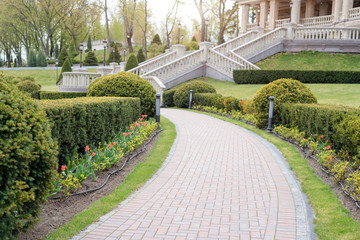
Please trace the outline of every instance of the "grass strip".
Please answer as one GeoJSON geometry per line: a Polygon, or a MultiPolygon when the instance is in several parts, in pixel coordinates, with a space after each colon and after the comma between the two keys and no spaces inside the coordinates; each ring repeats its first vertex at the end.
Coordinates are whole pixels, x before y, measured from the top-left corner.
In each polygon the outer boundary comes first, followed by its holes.
{"type": "MultiPolygon", "coordinates": [[[[360,224],[349,215],[348,210],[343,207],[341,203],[336,197],[329,186],[322,182],[320,178],[315,175],[314,171],[309,165],[306,159],[301,156],[301,155],[294,146],[270,134],[263,130],[254,127],[245,123],[236,120],[210,113],[200,112],[201,113],[229,122],[244,128],[253,132],[275,145],[282,153],[289,163],[291,169],[295,174],[301,185],[303,191],[306,195],[313,209],[316,218],[314,219],[315,229],[318,239],[323,240],[327,239],[331,240],[336,239],[360,239],[360,224]]],[[[192,111],[200,113],[199,111],[192,111]]]]}
{"type": "Polygon", "coordinates": [[[68,223],[60,227],[47,237],[46,239],[69,239],[110,211],[114,209],[120,202],[124,200],[132,193],[144,184],[148,180],[152,177],[155,172],[160,168],[168,155],[169,152],[176,137],[176,130],[174,124],[164,117],[161,117],[161,127],[163,131],[160,134],[160,138],[156,143],[154,147],[144,162],[137,164],[132,172],[125,178],[123,183],[117,187],[112,193],[100,199],[91,205],[84,211],[74,216],[74,218],[68,223]]]}

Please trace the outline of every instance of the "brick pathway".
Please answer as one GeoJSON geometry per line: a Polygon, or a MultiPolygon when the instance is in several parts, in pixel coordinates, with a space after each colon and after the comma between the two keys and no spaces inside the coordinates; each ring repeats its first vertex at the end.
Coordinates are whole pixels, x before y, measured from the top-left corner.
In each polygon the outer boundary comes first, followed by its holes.
{"type": "Polygon", "coordinates": [[[162,114],[177,125],[178,135],[172,151],[165,164],[153,178],[141,189],[124,202],[115,210],[105,216],[86,230],[73,239],[309,239],[314,237],[310,225],[309,212],[298,184],[286,164],[280,153],[270,144],[252,133],[232,124],[200,114],[191,112],[171,109],[162,109],[162,114]]]}

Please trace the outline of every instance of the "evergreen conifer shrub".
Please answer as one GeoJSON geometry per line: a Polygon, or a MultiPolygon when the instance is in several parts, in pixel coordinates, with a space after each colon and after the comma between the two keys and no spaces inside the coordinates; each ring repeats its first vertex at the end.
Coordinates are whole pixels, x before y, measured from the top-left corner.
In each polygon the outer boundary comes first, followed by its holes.
{"type": "Polygon", "coordinates": [[[57,83],[61,80],[63,76],[62,77],[62,73],[67,72],[72,72],[71,63],[70,65],[70,60],[67,58],[65,62],[62,67],[62,71],[61,72],[57,83]]]}
{"type": "Polygon", "coordinates": [[[55,58],[58,58],[59,54],[59,47],[57,43],[55,45],[54,54],[55,58]]]}
{"type": "Polygon", "coordinates": [[[92,51],[92,42],[90,34],[88,37],[87,45],[87,49],[88,51],[92,51]]]}
{"type": "MultiPolygon", "coordinates": [[[[115,61],[116,63],[120,63],[121,61],[121,57],[118,49],[114,43],[115,48],[115,61]]],[[[106,63],[109,64],[114,61],[113,54],[114,56],[113,50],[114,48],[113,48],[110,53],[107,59],[106,63]]]]}
{"type": "Polygon", "coordinates": [[[34,51],[35,50],[30,50],[28,62],[28,67],[36,67],[37,63],[36,65],[36,55],[34,51]]]}
{"type": "Polygon", "coordinates": [[[41,86],[34,81],[29,80],[25,80],[25,81],[20,82],[16,84],[16,85],[21,92],[27,93],[31,95],[32,97],[36,92],[40,91],[41,87],[41,86]]]}
{"type": "Polygon", "coordinates": [[[143,48],[140,48],[137,54],[137,57],[138,63],[144,62],[145,60],[145,56],[143,50],[143,48]]]}
{"type": "Polygon", "coordinates": [[[98,60],[95,55],[94,52],[90,51],[89,51],[86,56],[84,62],[84,66],[98,66],[98,60]]]}
{"type": "Polygon", "coordinates": [[[74,44],[71,44],[69,50],[69,56],[71,59],[77,56],[79,54],[77,52],[74,44]]]}
{"type": "Polygon", "coordinates": [[[58,59],[59,63],[58,66],[62,66],[65,62],[69,56],[68,55],[67,51],[65,47],[64,46],[61,50],[60,55],[59,53],[58,59]]]}
{"type": "Polygon", "coordinates": [[[161,45],[162,44],[159,34],[155,34],[155,35],[151,43],[151,45],[154,44],[161,45]]]}
{"type": "Polygon", "coordinates": [[[39,67],[45,67],[47,66],[47,62],[45,54],[42,50],[40,50],[37,56],[36,61],[36,66],[39,67]]]}
{"type": "Polygon", "coordinates": [[[125,67],[125,71],[127,71],[134,68],[138,66],[138,61],[135,55],[133,54],[131,54],[127,62],[125,67]]]}

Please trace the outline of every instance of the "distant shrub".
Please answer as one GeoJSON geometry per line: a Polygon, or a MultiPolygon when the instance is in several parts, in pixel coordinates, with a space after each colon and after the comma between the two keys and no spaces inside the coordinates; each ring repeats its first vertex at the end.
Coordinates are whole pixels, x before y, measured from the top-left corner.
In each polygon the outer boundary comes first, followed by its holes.
{"type": "Polygon", "coordinates": [[[133,54],[131,54],[130,57],[129,57],[125,67],[125,71],[131,70],[132,69],[138,66],[138,62],[136,56],[133,54]]]}
{"type": "MultiPolygon", "coordinates": [[[[64,46],[61,50],[61,51],[58,57],[58,62],[59,60],[58,66],[63,66],[63,65],[68,58],[69,56],[65,47],[64,46]]],[[[71,66],[71,61],[70,64],[71,66]]]]}
{"type": "Polygon", "coordinates": [[[196,81],[191,81],[179,86],[174,94],[174,103],[176,107],[184,108],[188,106],[189,102],[190,89],[191,90],[193,90],[193,93],[216,93],[216,91],[214,87],[206,82],[200,81],[194,80],[196,81]]]}
{"type": "Polygon", "coordinates": [[[70,45],[69,52],[69,56],[71,59],[76,57],[78,54],[77,50],[76,49],[74,44],[72,42],[70,45]]]}
{"type": "Polygon", "coordinates": [[[194,99],[195,105],[199,105],[204,106],[214,107],[218,109],[224,109],[223,98],[221,94],[211,93],[195,93],[194,95],[194,99]]]}
{"type": "MultiPolygon", "coordinates": [[[[121,57],[118,49],[115,45],[114,43],[115,48],[112,49],[115,49],[115,60],[116,63],[120,63],[121,61],[121,57]]],[[[111,64],[109,63],[113,62],[114,58],[113,59],[114,53],[113,51],[111,51],[106,62],[107,64],[111,64]]]]}
{"type": "Polygon", "coordinates": [[[30,94],[32,96],[38,91],[40,91],[41,87],[40,85],[33,81],[27,80],[20,82],[16,84],[16,85],[20,91],[30,94]]]}
{"type": "Polygon", "coordinates": [[[71,98],[86,97],[87,93],[85,92],[40,92],[39,95],[40,95],[39,99],[43,100],[48,99],[58,99],[71,98]]]}
{"type": "Polygon", "coordinates": [[[39,67],[45,67],[47,66],[47,62],[46,57],[44,52],[40,50],[37,56],[36,61],[36,66],[39,67]]]}
{"type": "Polygon", "coordinates": [[[197,42],[196,38],[197,37],[193,36],[191,41],[197,42]]]}
{"type": "Polygon", "coordinates": [[[150,116],[155,116],[155,96],[156,92],[149,82],[141,78],[137,75],[132,73],[126,72],[120,72],[116,74],[103,76],[97,79],[91,83],[88,89],[88,96],[103,96],[126,97],[136,97],[140,98],[141,104],[141,112],[150,116]]]}
{"type": "Polygon", "coordinates": [[[90,34],[88,37],[87,45],[87,49],[88,51],[92,51],[92,42],[90,34]]]}
{"type": "Polygon", "coordinates": [[[34,50],[30,50],[30,51],[27,64],[28,67],[36,67],[37,65],[36,60],[37,62],[36,57],[36,52],[35,54],[34,50]]]}
{"type": "Polygon", "coordinates": [[[159,34],[155,34],[153,40],[151,41],[151,45],[154,44],[161,45],[162,44],[159,34]]]}
{"type": "Polygon", "coordinates": [[[254,98],[255,115],[256,121],[256,126],[260,128],[264,128],[268,120],[269,102],[269,96],[275,96],[274,107],[274,124],[280,123],[280,114],[281,104],[286,103],[316,103],[317,101],[316,97],[312,94],[309,88],[308,88],[302,83],[296,80],[290,79],[279,79],[262,87],[256,94],[254,98]]]}
{"type": "Polygon", "coordinates": [[[144,62],[145,60],[145,56],[143,50],[143,48],[140,48],[137,54],[137,57],[138,63],[144,62]]]}
{"type": "Polygon", "coordinates": [[[70,61],[71,60],[67,59],[66,60],[62,67],[62,71],[61,71],[57,84],[63,77],[62,73],[67,72],[72,72],[71,63],[70,65],[70,61]]]}
{"type": "Polygon", "coordinates": [[[189,42],[185,44],[186,50],[187,51],[199,50],[199,46],[198,42],[194,41],[190,41],[192,42],[189,42]]]}
{"type": "Polygon", "coordinates": [[[84,66],[98,66],[98,60],[95,55],[94,52],[90,51],[89,51],[86,56],[84,62],[84,66]]]}
{"type": "Polygon", "coordinates": [[[239,104],[240,100],[234,97],[226,97],[225,99],[224,97],[223,104],[225,108],[228,112],[235,111],[239,111],[240,109],[239,104]]]}

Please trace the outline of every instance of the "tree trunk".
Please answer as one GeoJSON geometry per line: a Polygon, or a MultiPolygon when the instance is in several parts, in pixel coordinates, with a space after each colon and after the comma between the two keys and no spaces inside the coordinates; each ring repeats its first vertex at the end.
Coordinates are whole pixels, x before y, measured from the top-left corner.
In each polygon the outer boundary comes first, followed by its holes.
{"type": "Polygon", "coordinates": [[[207,34],[205,22],[205,18],[202,17],[201,20],[201,38],[200,42],[204,42],[207,41],[207,36],[206,36],[207,34]]]}
{"type": "Polygon", "coordinates": [[[220,28],[218,37],[217,44],[219,45],[225,42],[224,39],[224,33],[225,29],[224,28],[220,28]]]}
{"type": "Polygon", "coordinates": [[[133,36],[128,35],[127,38],[127,42],[130,54],[131,52],[132,54],[133,50],[131,38],[133,36]]]}
{"type": "Polygon", "coordinates": [[[107,39],[107,43],[108,53],[110,53],[111,49],[111,43],[109,31],[109,25],[108,21],[107,8],[107,0],[105,0],[105,19],[106,23],[107,39]]]}
{"type": "Polygon", "coordinates": [[[145,22],[144,26],[145,24],[144,29],[144,52],[145,60],[147,60],[147,41],[146,37],[147,33],[147,23],[148,25],[147,20],[147,0],[145,0],[145,22]]]}

